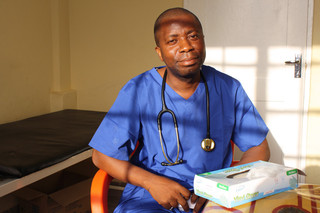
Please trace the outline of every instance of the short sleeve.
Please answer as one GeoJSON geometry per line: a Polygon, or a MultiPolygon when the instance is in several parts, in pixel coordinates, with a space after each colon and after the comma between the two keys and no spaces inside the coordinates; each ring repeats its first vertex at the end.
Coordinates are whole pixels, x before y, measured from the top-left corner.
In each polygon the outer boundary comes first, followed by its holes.
{"type": "Polygon", "coordinates": [[[252,147],[256,146],[261,144],[266,137],[269,130],[264,121],[253,104],[241,85],[237,88],[235,99],[235,126],[232,138],[235,144],[239,147],[241,151],[246,151],[252,147]]]}
{"type": "Polygon", "coordinates": [[[130,154],[134,149],[139,136],[139,128],[140,124],[139,113],[139,108],[137,98],[137,92],[134,85],[129,82],[119,93],[118,97],[109,111],[101,123],[94,135],[89,144],[91,147],[106,155],[122,160],[128,160],[130,154]]]}

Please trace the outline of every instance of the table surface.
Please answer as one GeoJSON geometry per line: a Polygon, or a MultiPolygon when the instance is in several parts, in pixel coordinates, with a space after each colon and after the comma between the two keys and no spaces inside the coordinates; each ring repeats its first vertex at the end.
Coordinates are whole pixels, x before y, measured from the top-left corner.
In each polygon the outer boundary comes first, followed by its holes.
{"type": "Polygon", "coordinates": [[[210,201],[206,206],[203,211],[203,213],[222,213],[226,212],[243,213],[269,213],[267,212],[274,213],[320,213],[320,185],[306,184],[301,184],[297,189],[291,190],[274,195],[258,200],[254,201],[235,207],[231,208],[227,208],[210,201]]]}

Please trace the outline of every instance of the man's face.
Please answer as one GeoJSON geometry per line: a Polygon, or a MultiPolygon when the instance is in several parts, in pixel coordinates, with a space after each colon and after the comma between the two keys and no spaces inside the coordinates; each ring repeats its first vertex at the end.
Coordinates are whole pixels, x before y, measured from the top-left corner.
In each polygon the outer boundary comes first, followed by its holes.
{"type": "Polygon", "coordinates": [[[160,28],[157,33],[159,43],[156,50],[160,58],[167,66],[168,71],[178,77],[186,78],[191,77],[198,73],[199,70],[204,61],[205,57],[205,49],[204,38],[202,30],[198,23],[194,18],[194,17],[188,14],[183,14],[173,17],[168,17],[163,20],[160,28]]]}

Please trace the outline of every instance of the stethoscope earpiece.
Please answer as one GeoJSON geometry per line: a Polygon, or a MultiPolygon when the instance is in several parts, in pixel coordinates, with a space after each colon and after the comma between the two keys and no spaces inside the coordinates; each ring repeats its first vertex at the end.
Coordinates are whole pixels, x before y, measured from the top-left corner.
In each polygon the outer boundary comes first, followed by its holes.
{"type": "Polygon", "coordinates": [[[160,164],[163,166],[171,166],[181,164],[183,163],[183,160],[181,159],[173,163],[169,163],[163,162],[160,164]]]}

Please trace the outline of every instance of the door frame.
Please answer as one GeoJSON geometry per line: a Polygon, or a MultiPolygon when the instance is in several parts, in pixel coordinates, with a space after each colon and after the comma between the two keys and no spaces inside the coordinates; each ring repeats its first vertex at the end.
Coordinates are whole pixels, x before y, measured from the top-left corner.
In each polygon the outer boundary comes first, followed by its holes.
{"type": "MultiPolygon", "coordinates": [[[[305,66],[305,77],[304,81],[305,85],[304,92],[304,104],[303,109],[302,134],[301,145],[302,149],[300,158],[300,167],[304,170],[306,169],[307,149],[307,143],[308,121],[309,104],[310,96],[311,74],[311,70],[312,48],[312,39],[313,23],[314,1],[315,0],[308,0],[307,24],[306,47],[305,66]]],[[[301,182],[305,182],[305,176],[300,176],[300,180],[301,182]]]]}

